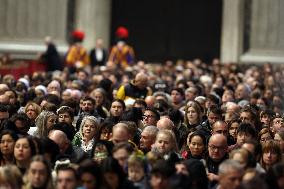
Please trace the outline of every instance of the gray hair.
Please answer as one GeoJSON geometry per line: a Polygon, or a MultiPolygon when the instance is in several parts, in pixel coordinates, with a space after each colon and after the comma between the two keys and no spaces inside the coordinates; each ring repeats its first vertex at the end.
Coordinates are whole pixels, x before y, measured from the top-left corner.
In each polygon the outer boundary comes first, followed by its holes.
{"type": "Polygon", "coordinates": [[[243,167],[240,163],[236,161],[231,159],[228,159],[224,161],[220,164],[219,169],[218,175],[219,173],[219,175],[223,175],[228,173],[228,171],[233,170],[237,171],[238,172],[242,172],[244,171],[243,167]]]}
{"type": "Polygon", "coordinates": [[[148,132],[153,136],[156,136],[159,130],[156,126],[151,126],[153,125],[149,126],[146,126],[143,130],[143,131],[148,132]]]}
{"type": "Polygon", "coordinates": [[[96,117],[92,116],[85,116],[82,120],[82,121],[80,125],[80,133],[82,136],[83,127],[86,123],[86,121],[92,121],[90,122],[94,123],[95,126],[97,131],[96,131],[97,133],[99,129],[99,125],[98,120],[96,117]]]}

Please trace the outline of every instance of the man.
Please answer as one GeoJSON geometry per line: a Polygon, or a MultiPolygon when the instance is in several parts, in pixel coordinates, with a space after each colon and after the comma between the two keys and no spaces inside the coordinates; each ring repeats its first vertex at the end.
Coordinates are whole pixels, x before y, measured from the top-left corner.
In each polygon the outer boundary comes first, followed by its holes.
{"type": "Polygon", "coordinates": [[[226,160],[220,164],[219,169],[219,174],[218,172],[219,179],[219,183],[217,187],[217,189],[236,189],[240,186],[242,179],[243,173],[244,171],[242,165],[238,162],[234,160],[226,160]]]}
{"type": "Polygon", "coordinates": [[[144,73],[138,73],[135,77],[135,79],[125,86],[123,85],[119,88],[117,94],[117,98],[125,101],[125,103],[128,99],[128,101],[133,100],[133,104],[135,99],[139,98],[144,99],[148,96],[150,95],[150,89],[147,88],[148,84],[148,76],[144,73]]]}
{"type": "Polygon", "coordinates": [[[57,110],[58,118],[58,119],[59,124],[60,122],[64,122],[71,126],[72,126],[72,125],[74,118],[74,113],[72,108],[67,106],[62,106],[57,110]]]}
{"type": "Polygon", "coordinates": [[[113,126],[112,133],[112,139],[111,139],[114,145],[118,145],[117,144],[122,142],[126,142],[130,139],[131,135],[128,127],[127,124],[123,123],[117,123],[117,124],[113,126]]]}
{"type": "Polygon", "coordinates": [[[242,100],[248,100],[249,98],[249,96],[251,91],[250,87],[247,84],[241,83],[239,84],[238,84],[236,89],[235,92],[235,97],[238,103],[239,102],[242,100]]]}
{"type": "Polygon", "coordinates": [[[97,66],[101,66],[105,65],[105,64],[107,57],[107,50],[104,48],[103,41],[101,38],[99,38],[96,40],[96,44],[95,48],[90,51],[90,56],[91,66],[93,67],[97,66]]]}
{"type": "Polygon", "coordinates": [[[67,136],[63,131],[57,130],[51,130],[49,133],[48,138],[54,141],[58,146],[60,150],[60,155],[63,157],[68,157],[72,163],[76,163],[83,158],[87,156],[86,155],[82,149],[78,147],[72,145],[67,136]]]}
{"type": "Polygon", "coordinates": [[[212,135],[217,134],[223,134],[226,138],[227,136],[228,145],[232,145],[235,144],[234,139],[229,135],[229,131],[228,126],[226,122],[221,120],[219,120],[215,122],[212,126],[212,132],[211,130],[212,135]]]}
{"type": "Polygon", "coordinates": [[[153,96],[147,96],[145,99],[145,101],[147,105],[147,107],[152,108],[154,108],[154,104],[156,103],[156,98],[153,96]]]}
{"type": "Polygon", "coordinates": [[[134,148],[133,147],[130,143],[126,142],[122,142],[120,143],[115,146],[114,147],[112,151],[112,154],[113,158],[117,160],[120,166],[124,169],[127,165],[127,161],[130,155],[134,152],[134,148]]]}
{"type": "Polygon", "coordinates": [[[208,178],[211,182],[210,184],[212,188],[217,182],[215,181],[218,181],[218,174],[217,176],[218,171],[218,167],[224,160],[228,158],[227,150],[228,148],[227,139],[224,135],[220,134],[215,134],[211,136],[208,143],[208,156],[206,160],[206,166],[208,170],[208,178]]]}
{"type": "Polygon", "coordinates": [[[284,129],[284,121],[282,117],[281,116],[277,116],[273,118],[271,126],[271,130],[274,134],[284,129]]]}
{"type": "Polygon", "coordinates": [[[75,169],[71,167],[62,167],[57,170],[56,187],[58,189],[76,189],[78,184],[78,179],[77,174],[75,169]]]}
{"type": "Polygon", "coordinates": [[[161,129],[174,130],[175,125],[174,124],[169,118],[161,118],[157,123],[157,125],[156,123],[158,129],[161,130],[161,129]]]}
{"type": "Polygon", "coordinates": [[[172,88],[171,95],[172,104],[171,104],[174,109],[180,109],[183,105],[184,107],[184,93],[183,89],[179,88],[174,88],[173,90],[172,88]]]}
{"type": "Polygon", "coordinates": [[[109,121],[114,123],[114,124],[118,123],[122,115],[126,108],[124,101],[120,100],[121,99],[117,99],[113,101],[110,108],[109,113],[110,111],[110,117],[106,118],[106,121],[109,121]]]}
{"type": "Polygon", "coordinates": [[[158,112],[154,109],[150,108],[147,108],[144,113],[142,123],[143,121],[144,126],[147,126],[151,125],[156,126],[157,123],[160,118],[160,116],[158,112]]]}
{"type": "Polygon", "coordinates": [[[156,137],[156,136],[158,132],[158,128],[154,126],[146,126],[143,130],[141,134],[140,143],[140,148],[145,154],[151,150],[152,143],[153,144],[154,144],[156,137]]]}

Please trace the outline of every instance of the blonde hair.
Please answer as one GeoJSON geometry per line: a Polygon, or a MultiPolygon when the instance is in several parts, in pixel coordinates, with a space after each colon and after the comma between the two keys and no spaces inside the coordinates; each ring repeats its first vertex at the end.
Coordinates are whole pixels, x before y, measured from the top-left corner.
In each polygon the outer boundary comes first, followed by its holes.
{"type": "Polygon", "coordinates": [[[14,165],[5,165],[0,167],[0,183],[4,184],[8,184],[10,187],[11,188],[15,189],[19,189],[21,188],[23,183],[22,176],[22,175],[19,169],[14,165]]]}
{"type": "Polygon", "coordinates": [[[155,142],[157,141],[158,137],[158,136],[163,134],[169,137],[170,137],[170,141],[172,145],[171,148],[172,151],[177,152],[178,152],[178,148],[176,138],[174,132],[170,130],[164,129],[160,130],[159,130],[157,134],[155,142]]]}

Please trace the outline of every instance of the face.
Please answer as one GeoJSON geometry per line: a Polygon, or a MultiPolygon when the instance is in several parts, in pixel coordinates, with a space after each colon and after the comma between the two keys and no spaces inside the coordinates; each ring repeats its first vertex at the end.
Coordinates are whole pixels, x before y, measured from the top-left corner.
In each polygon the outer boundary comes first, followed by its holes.
{"type": "Polygon", "coordinates": [[[102,93],[100,92],[95,92],[94,94],[94,98],[96,102],[96,106],[102,105],[103,103],[104,97],[102,93]]]}
{"type": "Polygon", "coordinates": [[[267,151],[269,152],[264,152],[262,158],[263,156],[263,161],[266,165],[271,166],[277,162],[277,154],[275,152],[267,151]]]}
{"type": "Polygon", "coordinates": [[[159,152],[159,153],[164,154],[169,153],[172,148],[173,144],[170,143],[173,141],[171,141],[169,136],[163,133],[159,133],[161,134],[158,134],[155,142],[155,146],[159,152]]]}
{"type": "Polygon", "coordinates": [[[86,120],[86,121],[82,129],[83,136],[88,139],[90,140],[91,139],[95,136],[96,128],[95,124],[91,121],[90,120],[86,120]]]}
{"type": "Polygon", "coordinates": [[[235,94],[236,99],[242,99],[246,97],[246,93],[245,88],[243,85],[238,85],[236,89],[235,94]]]}
{"type": "Polygon", "coordinates": [[[278,132],[279,131],[283,128],[284,128],[284,122],[282,118],[276,118],[274,119],[273,120],[272,125],[272,129],[274,133],[278,132]]]}
{"type": "Polygon", "coordinates": [[[146,131],[144,131],[141,133],[140,144],[140,148],[142,149],[146,149],[150,150],[151,149],[151,145],[155,142],[154,139],[155,141],[154,137],[152,137],[150,133],[146,131]]]}
{"type": "Polygon", "coordinates": [[[203,151],[204,153],[205,147],[205,146],[201,137],[199,136],[193,136],[191,139],[190,144],[189,142],[189,147],[190,151],[193,156],[198,156],[202,155],[203,151]]]}
{"type": "Polygon", "coordinates": [[[111,172],[107,172],[103,174],[105,180],[110,187],[111,188],[117,188],[119,183],[119,179],[117,175],[117,174],[111,172]]]}
{"type": "Polygon", "coordinates": [[[253,138],[252,137],[252,136],[246,133],[238,133],[237,136],[237,142],[236,142],[240,147],[242,145],[247,141],[253,138]]]}
{"type": "Polygon", "coordinates": [[[249,123],[253,124],[253,119],[251,114],[249,113],[251,112],[241,112],[240,116],[240,120],[243,122],[249,123]]]}
{"type": "Polygon", "coordinates": [[[141,165],[135,164],[137,165],[133,165],[129,167],[128,168],[128,177],[130,181],[135,182],[141,181],[145,174],[144,169],[141,165]]]}
{"type": "Polygon", "coordinates": [[[28,171],[28,178],[31,183],[32,187],[37,188],[45,187],[43,186],[46,184],[48,176],[47,170],[45,164],[39,161],[35,161],[30,164],[30,167],[28,171]]]}
{"type": "Polygon", "coordinates": [[[92,101],[88,100],[84,101],[83,100],[82,106],[82,110],[85,112],[92,112],[94,109],[94,103],[93,105],[92,101]]]}
{"type": "Polygon", "coordinates": [[[106,146],[102,144],[97,144],[95,148],[93,156],[93,160],[97,162],[99,165],[102,161],[103,160],[108,157],[109,154],[108,153],[106,146]]]}
{"type": "Polygon", "coordinates": [[[3,135],[0,142],[0,150],[2,154],[2,155],[9,156],[9,155],[13,155],[13,153],[15,142],[13,138],[8,134],[4,135],[3,135]]]}
{"type": "Polygon", "coordinates": [[[109,129],[104,128],[104,130],[103,128],[100,135],[100,139],[103,140],[110,140],[111,139],[111,135],[112,135],[111,131],[107,130],[109,129]]]}
{"type": "Polygon", "coordinates": [[[124,168],[127,162],[129,155],[130,155],[125,149],[121,148],[121,149],[116,150],[118,151],[113,152],[113,157],[119,162],[120,166],[124,168]]]}
{"type": "Polygon", "coordinates": [[[234,101],[234,95],[232,91],[226,90],[223,94],[222,98],[222,102],[224,103],[234,101]]]}
{"type": "Polygon", "coordinates": [[[230,128],[229,129],[229,134],[235,138],[233,139],[237,139],[237,130],[239,126],[239,123],[235,122],[233,123],[232,123],[230,128]]]}
{"type": "Polygon", "coordinates": [[[17,140],[14,147],[14,156],[16,160],[20,162],[23,161],[28,161],[31,157],[32,153],[31,155],[31,150],[28,140],[25,138],[21,138],[17,140]]]}
{"type": "Polygon", "coordinates": [[[218,134],[216,133],[221,134],[222,134],[227,137],[228,135],[228,131],[227,124],[223,122],[222,123],[218,122],[217,121],[214,125],[214,126],[212,130],[212,134],[218,134]]]}
{"type": "Polygon", "coordinates": [[[226,144],[222,141],[214,140],[210,140],[208,146],[208,150],[210,158],[214,161],[219,161],[225,156],[227,149],[227,144],[226,144]]]}
{"type": "Polygon", "coordinates": [[[95,176],[89,173],[84,173],[82,174],[80,180],[81,178],[82,187],[84,187],[86,189],[92,189],[96,188],[96,180],[95,176]]]}
{"type": "Polygon", "coordinates": [[[274,137],[274,141],[278,143],[282,152],[283,154],[284,152],[284,141],[277,132],[274,137]]]}
{"type": "Polygon", "coordinates": [[[52,115],[53,116],[49,116],[47,119],[46,127],[49,129],[50,128],[56,123],[56,116],[52,115]]]}
{"type": "Polygon", "coordinates": [[[73,119],[70,115],[69,113],[65,112],[66,113],[58,114],[58,121],[59,123],[64,122],[69,124],[70,126],[72,124],[73,120],[73,119]]]}
{"type": "Polygon", "coordinates": [[[189,107],[186,115],[188,120],[190,124],[194,124],[198,123],[199,119],[199,117],[198,113],[193,107],[189,107]]]}
{"type": "Polygon", "coordinates": [[[263,134],[262,134],[260,138],[260,142],[262,145],[267,142],[273,139],[271,135],[269,133],[265,133],[263,134]]]}
{"type": "Polygon", "coordinates": [[[219,183],[222,189],[236,189],[240,186],[242,177],[242,173],[238,172],[240,171],[231,170],[229,172],[224,175],[220,176],[219,183]]]}
{"type": "Polygon", "coordinates": [[[209,112],[208,116],[208,120],[211,126],[212,125],[217,121],[222,119],[221,118],[219,115],[218,115],[212,112],[209,112]]]}
{"type": "Polygon", "coordinates": [[[185,165],[181,163],[179,163],[175,165],[177,175],[178,174],[189,175],[189,173],[185,165]]]}
{"type": "Polygon", "coordinates": [[[269,126],[270,124],[271,118],[266,114],[264,114],[261,118],[260,120],[262,124],[263,122],[263,125],[269,126]]]}
{"type": "Polygon", "coordinates": [[[7,91],[6,90],[5,95],[9,97],[9,104],[15,104],[17,100],[16,96],[15,95],[12,91],[7,91]]]}
{"type": "Polygon", "coordinates": [[[113,116],[117,117],[122,115],[123,111],[123,107],[121,103],[116,101],[112,103],[110,110],[110,114],[113,116]]]}
{"type": "Polygon", "coordinates": [[[74,171],[68,170],[62,170],[58,172],[57,176],[57,180],[56,185],[57,185],[57,189],[75,189],[77,185],[76,177],[75,176],[73,172],[74,171]]]}
{"type": "Polygon", "coordinates": [[[172,102],[175,104],[177,103],[181,103],[183,99],[182,95],[177,91],[175,90],[174,89],[171,93],[172,102]]]}
{"type": "Polygon", "coordinates": [[[157,119],[155,115],[152,111],[146,110],[144,113],[143,118],[143,122],[144,126],[148,126],[153,125],[155,126],[158,120],[157,119]]]}
{"type": "Polygon", "coordinates": [[[35,120],[38,115],[36,112],[35,107],[34,109],[33,105],[29,105],[26,111],[27,116],[31,119],[34,120],[35,120]]]}

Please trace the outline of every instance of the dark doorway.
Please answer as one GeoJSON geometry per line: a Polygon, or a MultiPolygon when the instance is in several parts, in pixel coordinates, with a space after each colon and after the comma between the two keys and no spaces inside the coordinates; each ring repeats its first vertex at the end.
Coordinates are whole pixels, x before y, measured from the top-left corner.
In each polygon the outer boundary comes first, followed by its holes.
{"type": "Polygon", "coordinates": [[[126,26],[129,30],[129,35],[128,43],[134,47],[136,53],[137,59],[153,62],[162,62],[169,59],[170,60],[200,58],[207,62],[220,55],[220,45],[222,9],[222,0],[144,0],[140,1],[132,0],[112,0],[112,34],[111,39],[113,45],[115,42],[114,34],[117,26],[126,26]]]}

